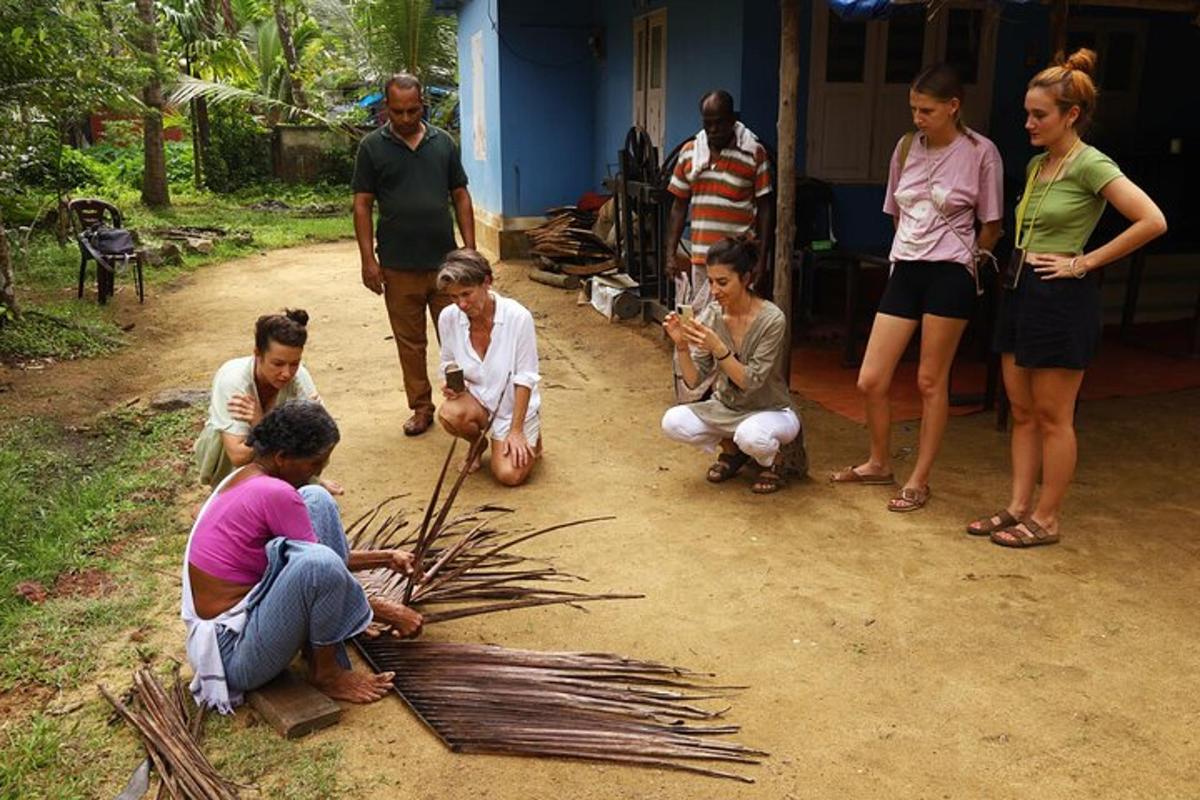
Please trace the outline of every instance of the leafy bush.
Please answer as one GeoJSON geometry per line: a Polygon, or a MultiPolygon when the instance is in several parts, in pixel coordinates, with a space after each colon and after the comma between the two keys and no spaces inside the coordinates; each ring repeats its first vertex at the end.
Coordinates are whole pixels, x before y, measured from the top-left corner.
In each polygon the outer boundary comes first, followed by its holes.
{"type": "Polygon", "coordinates": [[[35,125],[29,128],[24,142],[7,145],[4,160],[12,165],[12,177],[16,186],[33,189],[52,190],[59,186],[68,189],[88,184],[97,180],[91,164],[71,147],[60,144],[57,130],[51,126],[35,125]]]}
{"type": "Polygon", "coordinates": [[[357,142],[325,150],[321,155],[321,167],[317,176],[319,182],[333,186],[349,186],[353,177],[357,148],[357,142]]]}
{"type": "Polygon", "coordinates": [[[206,155],[208,173],[206,177],[207,187],[214,192],[228,193],[267,182],[272,178],[270,135],[246,110],[230,106],[215,106],[210,108],[210,123],[211,141],[206,155]]]}
{"type": "MultiPolygon", "coordinates": [[[[144,152],[141,145],[120,146],[101,142],[85,151],[70,151],[78,158],[91,165],[91,181],[70,185],[79,188],[86,186],[106,190],[111,193],[120,188],[140,189],[144,170],[144,152]]],[[[168,180],[172,187],[183,187],[191,184],[193,177],[193,156],[192,145],[185,141],[166,141],[165,148],[168,180]]]]}

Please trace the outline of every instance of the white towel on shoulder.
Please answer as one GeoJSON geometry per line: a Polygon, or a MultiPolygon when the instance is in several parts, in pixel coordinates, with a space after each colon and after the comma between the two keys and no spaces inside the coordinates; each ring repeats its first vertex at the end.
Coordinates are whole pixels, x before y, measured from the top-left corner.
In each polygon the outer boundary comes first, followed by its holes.
{"type": "Polygon", "coordinates": [[[253,595],[257,585],[236,605],[215,618],[209,619],[201,618],[195,608],[188,567],[191,543],[199,523],[220,491],[238,473],[240,469],[231,473],[214,489],[197,516],[186,546],[182,571],[181,616],[187,628],[186,647],[189,661],[195,674],[189,687],[197,704],[217,709],[221,714],[228,714],[243,701],[240,692],[230,690],[227,684],[217,636],[223,628],[239,634],[246,624],[247,599],[253,595]]]}
{"type": "MultiPolygon", "coordinates": [[[[691,167],[688,174],[689,181],[694,181],[700,173],[709,167],[713,157],[708,141],[707,133],[702,129],[694,138],[694,146],[691,167]]],[[[757,152],[759,141],[755,134],[741,122],[735,122],[734,129],[733,147],[753,157],[757,152]]]]}

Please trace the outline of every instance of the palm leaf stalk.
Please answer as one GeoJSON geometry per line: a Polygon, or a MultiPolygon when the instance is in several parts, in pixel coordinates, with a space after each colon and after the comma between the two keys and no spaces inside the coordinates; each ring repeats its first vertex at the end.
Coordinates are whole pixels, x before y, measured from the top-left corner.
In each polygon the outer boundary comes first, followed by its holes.
{"type": "MultiPolygon", "coordinates": [[[[453,504],[465,477],[460,473],[443,501],[439,502],[454,451],[452,446],[437,480],[420,526],[413,531],[404,512],[389,510],[402,496],[391,497],[370,509],[352,523],[346,533],[353,550],[410,549],[421,569],[413,579],[384,567],[356,573],[368,596],[391,600],[421,609],[426,624],[521,608],[564,604],[577,607],[593,601],[641,598],[641,594],[591,593],[562,588],[563,583],[586,582],[583,578],[511,551],[513,547],[534,538],[573,527],[613,519],[610,515],[581,519],[528,531],[503,529],[496,523],[513,509],[485,504],[462,514],[452,515],[453,504]]],[[[468,459],[480,453],[473,447],[468,459]]]]}
{"type": "Polygon", "coordinates": [[[344,133],[356,140],[362,136],[362,132],[349,122],[329,117],[312,110],[254,91],[223,83],[180,74],[171,92],[170,99],[173,104],[184,105],[199,97],[205,97],[211,104],[234,103],[245,103],[276,111],[288,119],[301,118],[333,130],[344,133]]]}
{"type": "Polygon", "coordinates": [[[676,770],[752,783],[751,777],[699,762],[757,765],[767,752],[721,738],[739,732],[738,726],[718,722],[725,710],[708,711],[697,703],[726,697],[736,687],[708,685],[707,676],[677,667],[602,653],[515,650],[489,645],[359,638],[356,643],[373,670],[395,672],[394,689],[449,748],[455,752],[574,758],[676,770]]]}

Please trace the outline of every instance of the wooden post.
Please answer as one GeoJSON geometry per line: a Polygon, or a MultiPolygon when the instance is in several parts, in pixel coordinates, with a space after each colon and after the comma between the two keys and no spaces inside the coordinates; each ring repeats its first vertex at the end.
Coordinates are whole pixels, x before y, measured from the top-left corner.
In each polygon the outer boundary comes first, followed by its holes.
{"type": "Polygon", "coordinates": [[[1050,57],[1052,61],[1060,57],[1066,58],[1067,34],[1067,29],[1069,14],[1069,0],[1054,0],[1051,15],[1051,52],[1050,57]]]}
{"type": "Polygon", "coordinates": [[[784,360],[786,381],[790,376],[793,311],[792,288],[792,254],[795,236],[796,142],[799,65],[799,47],[800,17],[799,0],[780,0],[781,26],[778,115],[777,128],[777,195],[773,293],[775,302],[784,311],[786,322],[785,343],[787,356],[784,360]]]}

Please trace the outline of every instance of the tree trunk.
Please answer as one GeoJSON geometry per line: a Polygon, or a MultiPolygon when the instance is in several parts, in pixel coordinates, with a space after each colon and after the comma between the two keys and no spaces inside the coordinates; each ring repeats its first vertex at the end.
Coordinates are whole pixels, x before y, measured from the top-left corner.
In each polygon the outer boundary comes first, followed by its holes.
{"type": "Polygon", "coordinates": [[[164,103],[159,66],[158,45],[154,0],[136,0],[137,12],[141,23],[140,44],[152,71],[143,90],[143,100],[147,108],[143,116],[144,169],[142,193],[142,202],[149,207],[170,206],[170,200],[166,168],[162,113],[164,103]]]}
{"type": "Polygon", "coordinates": [[[274,14],[285,59],[292,96],[293,105],[303,109],[308,108],[308,103],[299,78],[299,65],[290,23],[284,5],[284,0],[273,0],[274,14]]]}
{"type": "Polygon", "coordinates": [[[0,209],[0,307],[4,308],[6,313],[0,316],[0,328],[4,325],[6,315],[16,317],[20,315],[15,293],[15,283],[13,275],[10,250],[4,224],[2,207],[0,209]]]}
{"type": "Polygon", "coordinates": [[[207,99],[199,96],[194,102],[193,112],[195,121],[195,155],[197,159],[197,169],[201,177],[201,183],[206,182],[208,173],[207,155],[211,141],[211,133],[209,117],[209,110],[207,99]]]}
{"type": "Polygon", "coordinates": [[[780,68],[777,132],[777,201],[775,241],[774,294],[775,302],[784,311],[786,320],[785,341],[788,356],[784,360],[785,370],[789,370],[793,319],[792,286],[792,260],[795,232],[796,148],[800,32],[799,0],[780,0],[781,20],[780,68]]]}

